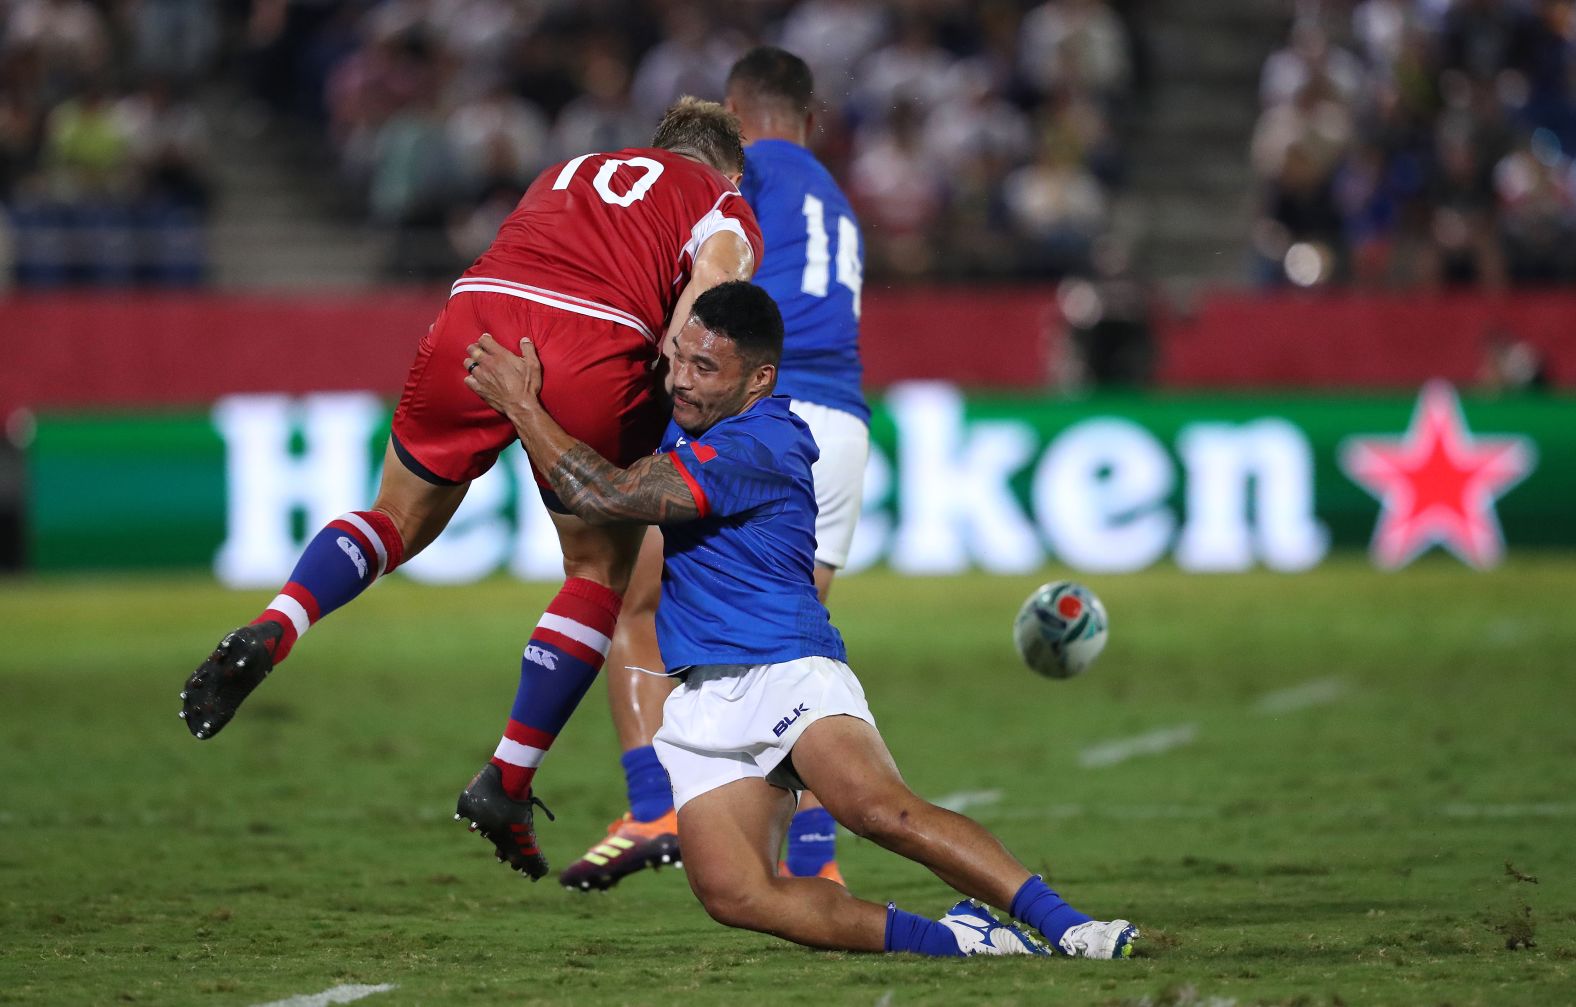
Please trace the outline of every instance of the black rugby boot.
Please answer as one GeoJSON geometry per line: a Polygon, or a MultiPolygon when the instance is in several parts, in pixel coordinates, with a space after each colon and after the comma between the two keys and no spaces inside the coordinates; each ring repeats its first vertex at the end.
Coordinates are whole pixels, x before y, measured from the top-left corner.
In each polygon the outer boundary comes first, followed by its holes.
{"type": "Polygon", "coordinates": [[[210,655],[189,678],[180,696],[183,706],[180,715],[193,735],[200,740],[211,739],[232,719],[243,701],[271,671],[274,664],[272,648],[282,636],[283,630],[278,623],[267,621],[238,628],[225,636],[210,655]]]}
{"type": "Polygon", "coordinates": [[[501,770],[489,762],[476,775],[458,798],[455,820],[468,820],[470,831],[479,833],[495,845],[498,860],[535,881],[548,874],[548,862],[540,852],[534,832],[533,806],[540,806],[551,822],[554,814],[533,794],[524,801],[514,800],[503,790],[501,770]]]}

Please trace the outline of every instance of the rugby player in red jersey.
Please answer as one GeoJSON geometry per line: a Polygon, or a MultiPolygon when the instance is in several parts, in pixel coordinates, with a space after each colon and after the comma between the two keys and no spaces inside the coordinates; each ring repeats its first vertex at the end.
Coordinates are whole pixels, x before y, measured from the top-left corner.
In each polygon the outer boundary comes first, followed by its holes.
{"type": "MultiPolygon", "coordinates": [[[[460,278],[430,331],[421,339],[393,420],[382,482],[373,507],[337,517],[312,538],[282,590],[253,622],[226,635],[185,685],[181,715],[199,740],[213,737],[309,627],[433,541],[451,518],[471,483],[517,438],[512,425],[465,387],[466,347],[488,331],[511,346],[528,337],[552,375],[540,399],[558,423],[609,461],[625,467],[657,448],[668,418],[656,371],[667,331],[684,323],[697,296],[719,283],[752,276],[764,250],[755,216],[736,188],[744,166],[738,119],[717,104],[686,97],[671,107],[648,148],[586,154],[549,168],[531,185],[488,249],[460,278]]],[[[552,515],[564,556],[566,582],[540,619],[524,652],[518,693],[495,755],[462,793],[456,811],[495,845],[499,859],[536,880],[549,869],[534,836],[532,778],[545,753],[595,677],[605,658],[645,528],[638,525],[592,525],[566,511],[538,471],[537,484],[552,515]]]]}

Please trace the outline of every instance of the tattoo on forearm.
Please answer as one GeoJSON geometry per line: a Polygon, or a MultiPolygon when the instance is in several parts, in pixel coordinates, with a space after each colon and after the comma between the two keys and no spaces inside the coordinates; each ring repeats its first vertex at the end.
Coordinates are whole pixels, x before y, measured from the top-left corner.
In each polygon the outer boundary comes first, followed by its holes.
{"type": "Polygon", "coordinates": [[[581,442],[565,451],[546,477],[561,501],[571,512],[594,524],[620,522],[665,523],[697,519],[699,512],[693,494],[671,459],[661,455],[641,460],[626,470],[613,465],[581,442]]]}

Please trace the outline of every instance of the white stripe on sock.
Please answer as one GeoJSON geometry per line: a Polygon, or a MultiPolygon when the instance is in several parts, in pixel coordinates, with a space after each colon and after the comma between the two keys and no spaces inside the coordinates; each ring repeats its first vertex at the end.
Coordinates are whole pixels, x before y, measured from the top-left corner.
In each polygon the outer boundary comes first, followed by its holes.
{"type": "Polygon", "coordinates": [[[495,757],[511,765],[528,768],[536,768],[546,754],[545,750],[525,745],[504,737],[500,741],[494,753],[495,757]]]}
{"type": "Polygon", "coordinates": [[[386,571],[388,555],[385,546],[381,538],[368,522],[352,511],[341,516],[340,520],[344,520],[362,532],[372,544],[378,560],[377,576],[381,576],[386,571]]]}
{"type": "Polygon", "coordinates": [[[278,594],[269,604],[267,608],[281,613],[287,616],[295,628],[298,638],[306,633],[311,626],[311,622],[308,614],[304,607],[295,599],[285,594],[278,594]]]}
{"type": "Polygon", "coordinates": [[[543,614],[537,626],[563,635],[597,651],[604,659],[607,654],[611,644],[610,638],[595,630],[576,621],[549,612],[543,614]]]}

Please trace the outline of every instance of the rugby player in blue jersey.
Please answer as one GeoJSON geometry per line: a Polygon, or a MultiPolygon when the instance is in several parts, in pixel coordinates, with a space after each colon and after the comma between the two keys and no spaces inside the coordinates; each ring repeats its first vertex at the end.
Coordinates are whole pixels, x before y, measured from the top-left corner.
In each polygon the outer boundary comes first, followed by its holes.
{"type": "MultiPolygon", "coordinates": [[[[806,422],[821,453],[813,468],[817,506],[814,579],[820,600],[825,603],[835,572],[846,564],[863,497],[863,481],[869,450],[868,409],[861,390],[862,369],[858,346],[863,254],[856,217],[837,183],[806,147],[813,125],[812,72],[801,58],[779,48],[762,46],[747,53],[731,67],[724,104],[738,116],[747,142],[741,192],[757,215],[767,251],[753,280],[774,298],[784,316],[785,340],[776,393],[792,399],[790,408],[806,422]]],[[[652,745],[672,681],[663,677],[654,624],[661,570],[661,535],[650,532],[624,602],[606,664],[610,705],[621,748],[630,808],[586,854],[559,873],[562,885],[575,890],[607,889],[633,873],[680,859],[671,786],[652,745]]],[[[789,828],[781,872],[843,881],[835,857],[835,824],[812,794],[806,794],[789,828]]]]}
{"type": "Polygon", "coordinates": [[[1067,956],[1109,959],[1129,956],[1138,931],[1124,920],[1096,921],[1071,907],[976,822],[922,800],[906,787],[882,738],[814,584],[816,443],[786,397],[773,395],[783,343],[782,315],[762,287],[734,280],[697,297],[670,350],[674,416],[657,453],[622,469],[566,433],[539,404],[543,372],[529,339],[507,350],[486,334],[468,349],[466,384],[512,423],[531,460],[569,511],[595,526],[644,522],[662,527],[664,565],[656,626],[662,660],[681,683],[666,701],[655,745],[671,781],[690,886],[711,916],[727,925],[768,933],[811,947],[945,956],[1050,953],[1026,931],[997,919],[984,904],[1006,908],[1067,956]],[[967,897],[938,921],[856,898],[833,880],[779,875],[776,856],[799,795],[812,787],[835,819],[853,832],[927,867],[967,897]]]}

